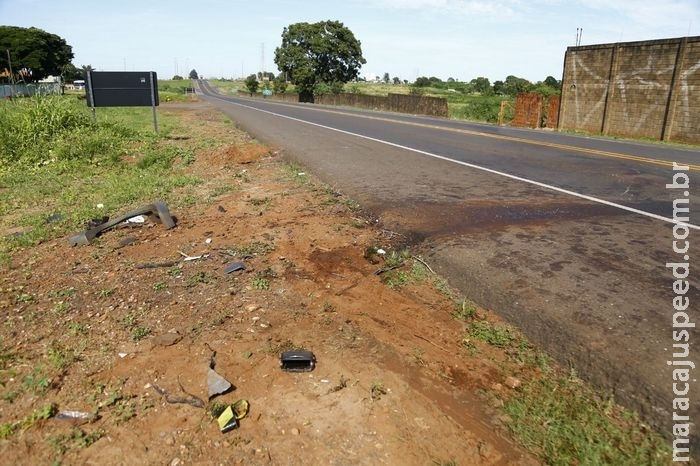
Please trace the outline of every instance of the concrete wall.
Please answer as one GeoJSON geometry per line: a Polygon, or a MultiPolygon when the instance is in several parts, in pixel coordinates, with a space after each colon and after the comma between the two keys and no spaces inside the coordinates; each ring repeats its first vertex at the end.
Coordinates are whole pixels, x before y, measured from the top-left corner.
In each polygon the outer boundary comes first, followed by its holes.
{"type": "MultiPolygon", "coordinates": [[[[448,107],[447,100],[443,98],[423,96],[396,94],[390,94],[387,96],[377,96],[358,94],[349,94],[343,93],[335,95],[332,94],[315,97],[315,103],[325,105],[345,106],[385,111],[442,117],[448,117],[448,107]]],[[[298,102],[298,94],[275,94],[272,98],[279,100],[294,102],[298,102]]]]}
{"type": "Polygon", "coordinates": [[[682,38],[574,47],[569,47],[565,55],[561,102],[558,125],[560,129],[576,130],[597,133],[683,142],[700,143],[700,36],[682,38]]]}

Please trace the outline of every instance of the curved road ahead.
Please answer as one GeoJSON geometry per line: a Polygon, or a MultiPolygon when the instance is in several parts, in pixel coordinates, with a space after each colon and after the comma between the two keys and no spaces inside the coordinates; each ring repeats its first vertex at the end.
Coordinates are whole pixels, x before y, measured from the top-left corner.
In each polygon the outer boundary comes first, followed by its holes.
{"type": "MultiPolygon", "coordinates": [[[[255,137],[284,151],[288,156],[309,167],[324,180],[359,201],[379,219],[383,227],[403,234],[449,282],[474,300],[512,322],[557,359],[597,385],[611,391],[619,401],[639,411],[648,420],[668,430],[673,423],[673,377],[666,361],[674,359],[673,322],[673,272],[665,263],[686,261],[673,250],[673,200],[687,196],[689,211],[688,231],[690,274],[688,315],[698,322],[697,304],[700,300],[700,274],[694,272],[694,245],[700,243],[700,152],[658,144],[644,144],[387,113],[223,96],[204,81],[199,81],[197,91],[202,98],[214,104],[255,137]],[[667,189],[674,176],[673,164],[686,165],[689,188],[667,189]]],[[[691,416],[691,421],[700,422],[700,391],[692,373],[690,387],[691,411],[678,413],[691,416]]],[[[689,355],[680,359],[700,364],[697,330],[688,327],[689,355]]]]}

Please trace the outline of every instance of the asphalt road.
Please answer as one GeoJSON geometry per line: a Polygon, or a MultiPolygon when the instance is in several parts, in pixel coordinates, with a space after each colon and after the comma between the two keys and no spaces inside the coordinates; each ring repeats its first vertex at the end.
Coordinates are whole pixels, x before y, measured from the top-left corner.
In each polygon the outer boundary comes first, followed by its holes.
{"type": "MultiPolygon", "coordinates": [[[[226,112],[241,128],[306,166],[324,180],[360,202],[387,229],[398,232],[453,285],[475,301],[511,321],[551,355],[638,412],[650,422],[669,432],[673,422],[673,373],[666,361],[692,361],[700,365],[697,329],[688,329],[689,355],[673,357],[682,350],[673,339],[673,271],[665,263],[690,262],[688,314],[693,322],[698,321],[699,275],[695,271],[694,245],[700,242],[700,166],[700,151],[673,147],[452,121],[448,120],[219,95],[205,83],[199,83],[198,94],[226,112]],[[688,236],[689,250],[682,255],[673,251],[673,200],[688,196],[689,206],[688,236]],[[673,162],[687,166],[688,188],[666,188],[674,180],[673,162]]],[[[700,421],[700,392],[691,369],[689,411],[677,411],[694,422],[700,421]]]]}

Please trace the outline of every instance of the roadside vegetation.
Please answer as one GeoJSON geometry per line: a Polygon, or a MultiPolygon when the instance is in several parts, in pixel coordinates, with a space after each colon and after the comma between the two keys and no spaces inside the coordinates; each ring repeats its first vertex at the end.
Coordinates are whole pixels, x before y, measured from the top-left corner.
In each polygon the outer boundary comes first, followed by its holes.
{"type": "MultiPolygon", "coordinates": [[[[560,82],[549,76],[545,81],[533,83],[510,75],[505,81],[498,81],[492,85],[487,78],[477,78],[467,82],[462,82],[451,79],[444,81],[437,78],[418,78],[413,84],[396,78],[392,81],[385,76],[385,81],[356,81],[347,83],[340,89],[319,87],[316,92],[325,93],[341,92],[345,93],[384,96],[389,94],[422,95],[447,99],[449,118],[459,120],[492,123],[497,123],[501,120],[505,123],[512,121],[516,94],[523,92],[536,92],[546,96],[559,94],[560,82]]],[[[281,87],[278,78],[266,74],[267,81],[260,85],[260,76],[252,75],[243,80],[212,80],[212,83],[224,93],[229,95],[239,93],[252,94],[261,93],[264,89],[276,93],[296,93],[295,86],[290,84],[281,87]]]]}
{"type": "MultiPolygon", "coordinates": [[[[74,95],[25,98],[0,102],[0,189],[3,201],[0,205],[0,231],[4,232],[0,245],[0,262],[6,262],[10,253],[18,248],[31,246],[80,227],[85,219],[100,217],[104,211],[114,211],[124,206],[156,198],[171,201],[173,189],[192,189],[202,181],[185,173],[183,168],[193,160],[195,145],[210,144],[211,140],[191,141],[187,144],[177,143],[177,122],[161,116],[159,123],[160,134],[154,133],[151,109],[144,108],[109,108],[97,110],[97,123],[93,121],[84,100],[74,95]]],[[[183,95],[166,91],[161,97],[183,95]]]]}
{"type": "MultiPolygon", "coordinates": [[[[71,94],[61,97],[40,97],[0,102],[0,196],[0,269],[7,266],[14,252],[79,230],[84,220],[158,198],[176,207],[206,202],[197,188],[206,181],[186,173],[197,148],[219,146],[223,141],[186,137],[176,117],[161,117],[159,135],[153,132],[150,109],[100,109],[94,123],[84,101],[71,94]]],[[[669,464],[669,443],[631,413],[617,406],[610,398],[594,391],[572,372],[562,371],[512,327],[490,322],[469,299],[458,295],[419,257],[404,249],[383,251],[379,246],[365,250],[365,258],[377,265],[377,273],[387,286],[399,292],[413,284],[429,281],[434,288],[455,301],[454,320],[465,328],[461,345],[465,350],[465,357],[490,358],[494,351],[502,351],[522,369],[511,381],[511,390],[497,390],[484,394],[501,413],[501,420],[522,445],[548,464],[614,464],[618,465],[669,464]]],[[[30,361],[28,356],[11,351],[9,342],[0,340],[0,395],[9,403],[25,395],[40,396],[52,387],[80,356],[81,350],[55,344],[48,347],[44,362],[30,361]],[[30,368],[18,389],[26,393],[5,390],[4,379],[21,376],[13,372],[13,362],[22,360],[30,368]]],[[[146,401],[123,394],[121,382],[94,387],[95,410],[110,413],[115,422],[125,422],[150,406],[146,401]]],[[[0,427],[0,439],[7,439],[17,432],[56,415],[56,406],[38,403],[26,419],[4,420],[0,427]]],[[[102,430],[87,431],[77,428],[71,432],[48,440],[59,455],[71,448],[87,448],[105,434],[102,430]]],[[[138,313],[128,313],[119,321],[123,331],[134,341],[147,337],[151,331],[138,313]]],[[[251,276],[251,288],[262,294],[270,293],[275,274],[265,270],[251,276]]],[[[272,253],[274,244],[252,243],[235,251],[239,258],[272,253]]],[[[55,291],[56,306],[52,311],[59,317],[68,310],[74,291],[69,288],[55,291]]],[[[336,193],[310,183],[300,167],[290,167],[288,172],[304,186],[338,200],[336,193]]],[[[160,83],[160,90],[180,100],[189,81],[160,83]]],[[[19,285],[1,290],[16,301],[30,303],[34,298],[19,285]]],[[[371,399],[378,399],[388,393],[381,380],[371,384],[371,399]]],[[[274,200],[259,196],[248,201],[255,209],[266,209],[274,200]]],[[[89,338],[86,328],[77,322],[70,327],[70,334],[81,339],[89,338]]],[[[202,273],[185,278],[194,287],[209,279],[202,273]]],[[[166,281],[154,282],[153,291],[166,291],[166,281]]],[[[322,312],[331,313],[338,311],[332,303],[324,303],[322,312]]],[[[106,286],[98,295],[106,299],[115,292],[106,286]]],[[[352,228],[367,228],[363,222],[353,221],[352,228]]],[[[423,355],[417,349],[415,359],[421,363],[423,355]]],[[[175,275],[183,273],[176,267],[172,271],[175,275]]]]}

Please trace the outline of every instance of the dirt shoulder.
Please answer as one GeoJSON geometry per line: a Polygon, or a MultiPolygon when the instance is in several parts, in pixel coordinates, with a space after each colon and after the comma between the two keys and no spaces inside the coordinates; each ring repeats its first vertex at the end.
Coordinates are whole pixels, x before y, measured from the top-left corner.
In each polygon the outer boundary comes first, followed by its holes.
{"type": "MultiPolygon", "coordinates": [[[[400,250],[401,237],[374,227],[353,203],[298,168],[288,166],[274,149],[264,149],[224,122],[214,108],[202,104],[162,106],[160,112],[175,112],[202,131],[229,141],[224,146],[199,148],[188,170],[208,181],[198,188],[206,201],[171,208],[178,225],[170,231],[155,223],[125,225],[106,233],[94,245],[71,247],[64,237],[16,253],[0,281],[0,306],[3,316],[0,368],[0,415],[4,431],[0,452],[5,461],[20,464],[295,464],[537,464],[536,460],[510,440],[497,409],[511,390],[536,369],[516,361],[504,351],[479,341],[465,341],[466,322],[456,318],[455,294],[417,258],[407,257],[399,267],[377,274],[388,263],[379,250],[400,250]],[[196,400],[208,403],[207,378],[212,361],[215,371],[236,388],[212,399],[223,405],[245,398],[251,407],[237,429],[222,434],[216,420],[196,400]],[[293,373],[280,370],[280,351],[302,348],[313,352],[317,361],[314,371],[293,373]],[[60,420],[55,412],[90,412],[90,422],[60,420]],[[226,267],[240,261],[246,269],[226,273],[226,267]]],[[[475,309],[478,320],[494,321],[494,315],[475,309]]]]}

